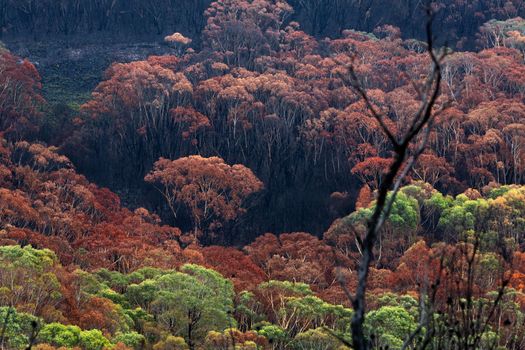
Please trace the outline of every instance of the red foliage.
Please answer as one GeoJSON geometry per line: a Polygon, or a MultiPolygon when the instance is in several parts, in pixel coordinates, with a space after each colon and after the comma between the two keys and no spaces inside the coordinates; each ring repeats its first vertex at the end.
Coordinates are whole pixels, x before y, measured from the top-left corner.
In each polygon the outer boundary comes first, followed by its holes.
{"type": "Polygon", "coordinates": [[[335,279],[336,253],[333,248],[327,245],[312,235],[305,233],[296,233],[282,234],[278,237],[268,233],[258,238],[254,242],[245,248],[249,255],[257,265],[261,267],[265,273],[268,279],[286,280],[306,283],[312,285],[312,287],[320,289],[325,288],[335,283],[335,279]]]}
{"type": "Polygon", "coordinates": [[[40,77],[34,65],[27,60],[15,56],[6,50],[0,47],[0,131],[16,138],[23,136],[27,136],[36,131],[38,127],[39,107],[45,101],[40,94],[41,85],[40,82],[40,77]]]}
{"type": "Polygon", "coordinates": [[[374,190],[378,189],[381,184],[382,177],[386,174],[393,160],[379,157],[370,157],[359,163],[355,165],[352,169],[352,173],[357,175],[360,179],[372,189],[374,190]]]}
{"type": "Polygon", "coordinates": [[[3,179],[4,183],[0,191],[0,230],[6,230],[1,239],[9,240],[4,243],[15,241],[23,245],[28,244],[55,251],[64,265],[74,263],[86,268],[106,267],[126,272],[146,265],[173,267],[184,261],[178,243],[180,229],[161,225],[159,217],[141,208],[133,213],[121,206],[118,196],[107,189],[100,188],[90,183],[82,176],[77,174],[67,158],[56,153],[56,148],[25,142],[9,144],[2,139],[0,165],[9,171],[10,176],[3,179]],[[143,258],[150,251],[154,252],[159,249],[163,250],[163,256],[172,257],[153,260],[143,258]]]}
{"type": "Polygon", "coordinates": [[[177,203],[185,205],[191,213],[194,226],[193,235],[196,240],[201,230],[205,229],[207,233],[217,231],[223,224],[236,218],[246,210],[243,206],[247,197],[263,188],[262,182],[245,166],[238,164],[229,167],[221,158],[215,157],[206,158],[199,156],[189,156],[172,161],[161,158],[155,163],[154,168],[144,179],[148,182],[162,184],[163,188],[162,193],[176,218],[176,212],[175,207],[177,203]]]}
{"type": "Polygon", "coordinates": [[[229,248],[217,246],[213,246],[211,247],[203,248],[202,251],[206,264],[219,272],[224,276],[230,279],[234,284],[236,291],[239,292],[245,290],[253,290],[262,282],[266,279],[264,272],[260,267],[255,264],[249,256],[234,248],[229,248]]]}

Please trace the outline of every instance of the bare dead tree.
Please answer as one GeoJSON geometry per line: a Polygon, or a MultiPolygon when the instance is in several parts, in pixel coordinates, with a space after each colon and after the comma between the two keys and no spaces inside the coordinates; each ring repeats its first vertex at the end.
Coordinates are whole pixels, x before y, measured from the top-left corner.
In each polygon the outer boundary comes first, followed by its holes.
{"type": "Polygon", "coordinates": [[[358,270],[358,284],[354,296],[347,291],[341,278],[340,283],[351,301],[354,311],[353,318],[351,324],[353,350],[369,350],[369,343],[365,336],[364,329],[364,324],[366,308],[365,300],[370,264],[374,257],[373,251],[383,226],[390,213],[397,194],[404,179],[426,147],[436,114],[435,108],[440,92],[440,87],[442,79],[442,62],[446,55],[446,50],[439,53],[435,52],[432,28],[434,14],[429,7],[427,13],[428,19],[426,24],[427,46],[427,52],[431,62],[431,69],[424,84],[421,88],[414,84],[415,89],[421,101],[418,109],[406,131],[399,135],[389,128],[385,121],[386,116],[373,105],[365,89],[360,82],[353,67],[349,67],[350,83],[353,88],[365,103],[369,113],[373,116],[392,145],[394,154],[393,161],[386,174],[378,190],[375,208],[372,215],[367,224],[367,231],[361,245],[362,253],[358,270]]]}

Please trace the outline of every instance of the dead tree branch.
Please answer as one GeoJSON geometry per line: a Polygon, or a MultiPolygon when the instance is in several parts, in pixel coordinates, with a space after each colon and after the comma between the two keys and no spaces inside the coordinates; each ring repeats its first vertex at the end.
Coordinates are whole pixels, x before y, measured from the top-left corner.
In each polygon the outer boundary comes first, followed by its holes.
{"type": "Polygon", "coordinates": [[[424,150],[426,146],[436,113],[435,106],[440,93],[440,88],[442,77],[441,65],[447,51],[439,55],[435,53],[433,34],[432,30],[433,14],[430,9],[427,10],[428,20],[426,25],[427,43],[427,52],[433,65],[421,92],[421,102],[419,108],[407,130],[403,134],[396,137],[393,131],[389,129],[385,121],[387,117],[377,110],[373,105],[366,91],[360,84],[354,69],[350,66],[350,75],[352,87],[364,101],[368,109],[392,144],[394,154],[393,161],[378,190],[375,208],[371,217],[368,222],[366,235],[363,241],[362,254],[358,271],[358,284],[352,302],[354,313],[351,326],[353,349],[358,350],[365,350],[370,347],[364,333],[364,321],[366,309],[365,300],[369,267],[373,257],[373,251],[381,229],[389,215],[403,179],[408,173],[424,150]],[[410,147],[416,145],[414,152],[410,156],[410,147]],[[417,136],[422,136],[417,146],[416,142],[417,136]]]}

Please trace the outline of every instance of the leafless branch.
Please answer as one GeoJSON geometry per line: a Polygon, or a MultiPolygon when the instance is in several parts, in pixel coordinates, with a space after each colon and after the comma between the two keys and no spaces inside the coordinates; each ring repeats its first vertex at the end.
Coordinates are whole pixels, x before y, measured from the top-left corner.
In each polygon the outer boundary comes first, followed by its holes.
{"type": "Polygon", "coordinates": [[[434,107],[440,94],[440,86],[442,78],[441,64],[446,54],[446,50],[438,56],[434,51],[434,40],[432,31],[433,15],[429,7],[427,11],[428,19],[426,27],[427,39],[427,51],[432,63],[432,68],[425,83],[419,108],[415,115],[413,120],[407,131],[398,140],[385,122],[386,117],[376,110],[369,98],[366,91],[359,83],[354,70],[350,68],[351,80],[354,88],[364,101],[371,114],[377,121],[392,144],[394,153],[394,159],[378,191],[375,208],[371,217],[368,222],[367,231],[362,247],[362,255],[358,272],[358,283],[354,297],[351,301],[354,309],[354,315],[351,324],[353,348],[357,350],[365,350],[369,348],[369,343],[365,336],[363,327],[366,309],[365,298],[370,263],[373,259],[373,251],[380,231],[389,214],[403,180],[424,150],[426,146],[435,115],[434,107]],[[422,139],[415,151],[407,160],[411,146],[417,137],[424,130],[422,139]]]}

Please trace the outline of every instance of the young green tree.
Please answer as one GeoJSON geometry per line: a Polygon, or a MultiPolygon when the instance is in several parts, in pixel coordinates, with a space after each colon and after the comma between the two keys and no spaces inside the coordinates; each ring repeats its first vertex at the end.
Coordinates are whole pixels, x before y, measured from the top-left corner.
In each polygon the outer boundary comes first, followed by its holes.
{"type": "Polygon", "coordinates": [[[61,299],[60,284],[54,270],[57,260],[56,255],[51,251],[47,249],[40,250],[27,246],[23,248],[19,246],[2,246],[0,249],[0,281],[0,305],[7,305],[15,307],[20,311],[27,312],[39,316],[48,312],[52,313],[56,311],[54,307],[61,299]]]}
{"type": "Polygon", "coordinates": [[[138,284],[129,286],[126,294],[131,304],[135,303],[152,313],[160,326],[174,335],[183,337],[191,350],[195,348],[196,344],[205,337],[209,330],[222,330],[233,325],[234,321],[232,317],[234,292],[232,283],[216,272],[197,265],[185,264],[179,271],[167,271],[150,279],[145,280],[138,284]]]}
{"type": "Polygon", "coordinates": [[[330,350],[335,349],[339,350],[350,349],[347,347],[345,347],[339,339],[325,330],[324,328],[317,328],[315,329],[310,329],[304,332],[300,333],[296,335],[292,344],[293,348],[299,350],[330,350]]]}

